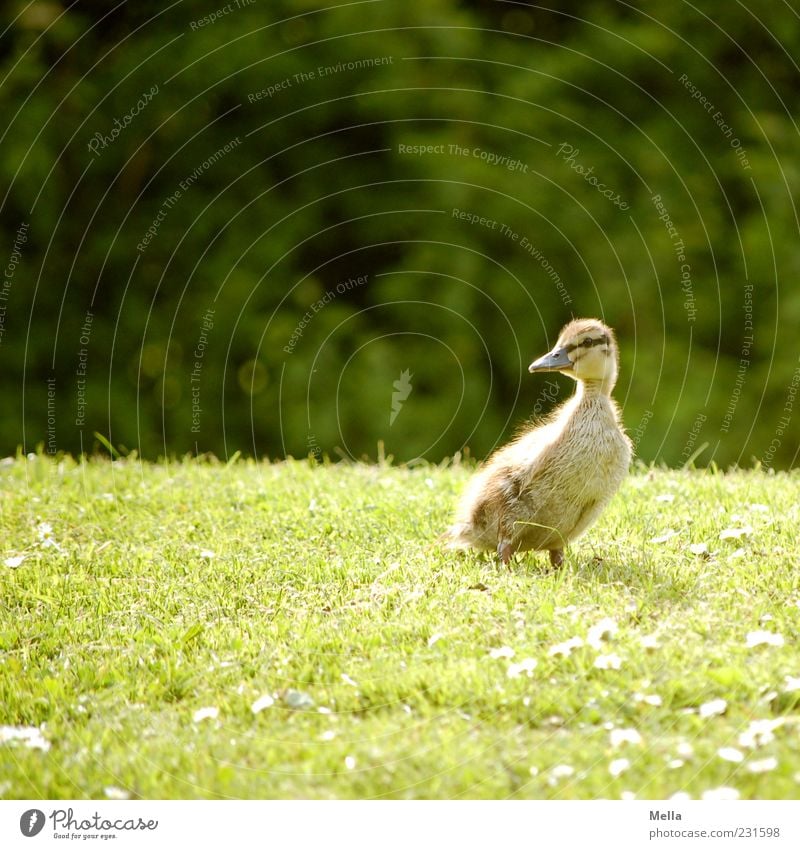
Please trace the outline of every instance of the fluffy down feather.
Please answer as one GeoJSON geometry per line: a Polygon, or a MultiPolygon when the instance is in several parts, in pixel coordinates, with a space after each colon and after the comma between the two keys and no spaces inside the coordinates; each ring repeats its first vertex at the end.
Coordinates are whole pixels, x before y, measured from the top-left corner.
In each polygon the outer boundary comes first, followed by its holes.
{"type": "Polygon", "coordinates": [[[530,371],[560,371],[578,380],[577,392],[543,423],[526,429],[515,439],[492,455],[471,481],[460,502],[454,523],[445,536],[450,548],[472,548],[496,551],[500,560],[506,564],[516,551],[549,550],[552,563],[561,564],[564,547],[593,524],[623,481],[631,460],[632,446],[621,425],[619,411],[610,394],[616,381],[618,354],[613,331],[596,319],[575,320],[564,328],[553,351],[533,363],[530,371]]]}

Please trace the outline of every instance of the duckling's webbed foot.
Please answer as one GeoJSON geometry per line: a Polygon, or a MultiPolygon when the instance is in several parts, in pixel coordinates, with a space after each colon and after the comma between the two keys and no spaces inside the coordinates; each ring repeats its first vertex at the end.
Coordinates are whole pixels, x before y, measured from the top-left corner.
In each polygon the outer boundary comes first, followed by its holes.
{"type": "Polygon", "coordinates": [[[563,565],[564,555],[563,549],[550,549],[549,552],[550,563],[552,567],[557,568],[563,565]]]}

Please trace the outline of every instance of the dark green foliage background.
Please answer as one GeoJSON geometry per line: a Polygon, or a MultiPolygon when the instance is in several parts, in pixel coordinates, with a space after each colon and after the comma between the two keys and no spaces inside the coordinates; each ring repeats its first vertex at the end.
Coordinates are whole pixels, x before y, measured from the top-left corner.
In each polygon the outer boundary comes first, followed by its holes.
{"type": "MultiPolygon", "coordinates": [[[[571,315],[600,315],[616,328],[623,349],[618,397],[642,458],[680,465],[705,442],[697,463],[794,465],[799,445],[792,381],[798,379],[800,302],[797,210],[800,16],[786,4],[561,2],[548,8],[520,3],[434,0],[419,4],[372,0],[341,5],[255,0],[200,28],[191,23],[225,7],[196,2],[82,2],[65,7],[50,1],[6,4],[0,42],[1,176],[4,269],[21,221],[30,228],[8,292],[0,350],[3,387],[0,450],[93,450],[95,430],[120,447],[148,457],[185,453],[376,456],[380,441],[397,459],[437,459],[465,447],[482,457],[532,413],[549,409],[544,378],[527,375],[527,362],[547,349],[571,315]],[[566,304],[542,264],[506,234],[452,217],[457,208],[500,222],[535,245],[562,280],[571,301],[566,304]],[[241,142],[204,172],[170,209],[145,251],[136,249],[164,202],[202,162],[237,137],[241,142]],[[694,314],[687,311],[674,244],[651,199],[659,193],[685,244],[694,314]],[[154,84],[159,93],[98,156],[86,146],[95,133],[107,134],[154,84]],[[563,143],[631,208],[621,211],[557,154],[563,143]],[[297,80],[294,75],[371,57],[391,57],[391,63],[297,80]],[[412,390],[391,427],[393,383],[409,369],[412,390]],[[197,382],[190,381],[204,314],[215,310],[197,382]],[[330,290],[337,296],[312,316],[290,354],[284,349],[307,310],[330,290]],[[752,284],[753,344],[742,367],[746,286],[752,284]],[[78,353],[86,347],[85,421],[78,427],[78,353]],[[520,161],[528,170],[511,170],[471,155],[476,148],[520,161]],[[444,145],[444,152],[415,157],[399,151],[408,144],[444,145]],[[253,103],[248,96],[288,78],[290,85],[253,103]],[[681,82],[682,74],[714,105],[709,112],[681,82]],[[368,283],[338,294],[336,284],[364,274],[368,283]],[[718,123],[729,124],[747,159],[743,162],[718,123]],[[79,342],[87,309],[94,314],[89,344],[79,342]],[[48,431],[47,379],[56,378],[48,431]],[[192,418],[192,388],[202,412],[192,418]]],[[[572,388],[559,376],[560,397],[572,388]]]]}

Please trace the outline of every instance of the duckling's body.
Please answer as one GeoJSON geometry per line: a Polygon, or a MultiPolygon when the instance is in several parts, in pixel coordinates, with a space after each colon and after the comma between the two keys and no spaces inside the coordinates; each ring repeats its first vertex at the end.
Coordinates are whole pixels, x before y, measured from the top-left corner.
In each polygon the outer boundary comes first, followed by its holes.
{"type": "Polygon", "coordinates": [[[564,545],[584,532],[596,520],[625,477],[631,459],[631,442],[622,430],[618,408],[610,396],[617,374],[617,350],[612,331],[596,319],[577,320],[564,327],[555,350],[531,364],[531,371],[562,371],[578,380],[578,391],[544,423],[526,430],[512,442],[495,453],[473,479],[461,500],[455,524],[449,530],[450,546],[494,550],[505,564],[516,551],[549,550],[552,563],[561,564],[564,545]]]}

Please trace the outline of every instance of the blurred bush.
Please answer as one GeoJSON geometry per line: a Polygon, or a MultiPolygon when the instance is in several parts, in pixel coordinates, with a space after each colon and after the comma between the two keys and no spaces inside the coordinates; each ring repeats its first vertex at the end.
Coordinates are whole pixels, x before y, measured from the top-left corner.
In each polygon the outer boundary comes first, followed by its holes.
{"type": "Polygon", "coordinates": [[[214,9],[203,3],[26,3],[6,5],[0,42],[4,261],[0,346],[5,386],[0,449],[93,450],[96,432],[147,457],[191,453],[376,457],[379,447],[399,459],[438,459],[465,448],[482,457],[533,412],[544,412],[572,388],[559,376],[552,388],[526,370],[572,315],[599,315],[616,328],[623,348],[618,397],[642,458],[681,465],[700,450],[696,462],[793,465],[800,445],[794,399],[800,373],[794,329],[800,320],[796,207],[799,19],[767,5],[756,12],[717,0],[700,7],[592,2],[541,7],[521,3],[432,0],[420,8],[380,0],[324,9],[303,0],[237,0],[214,9]]]}

